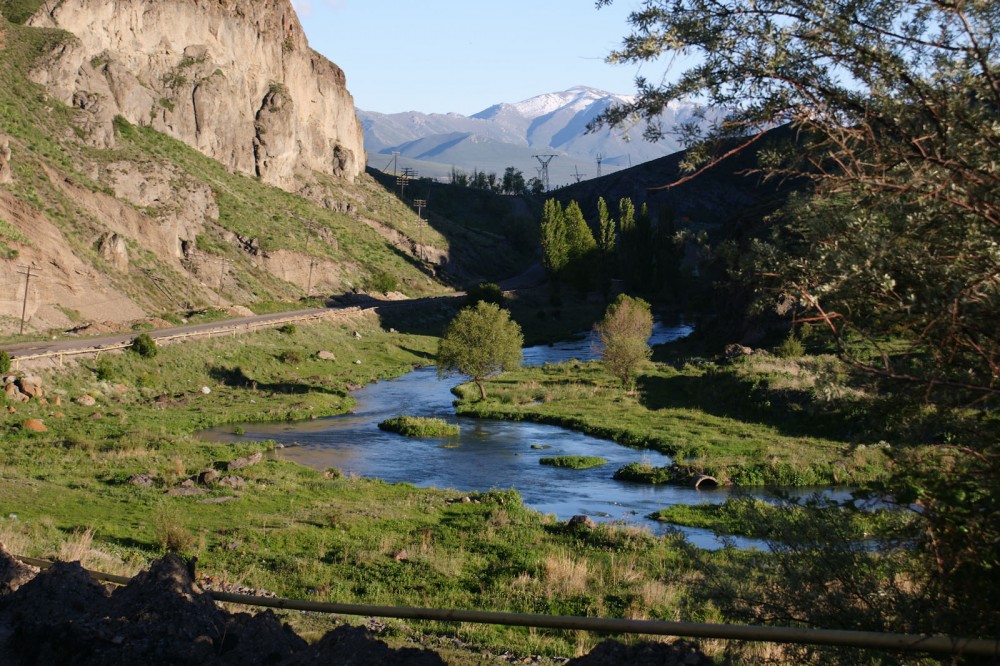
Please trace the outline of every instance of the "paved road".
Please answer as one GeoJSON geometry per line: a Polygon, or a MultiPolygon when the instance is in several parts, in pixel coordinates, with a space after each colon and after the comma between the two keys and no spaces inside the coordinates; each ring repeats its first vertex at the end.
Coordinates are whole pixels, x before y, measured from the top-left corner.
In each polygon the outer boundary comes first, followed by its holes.
{"type": "MultiPolygon", "coordinates": [[[[447,295],[397,301],[361,300],[353,303],[332,305],[326,308],[315,308],[214,321],[207,323],[187,325],[146,331],[154,339],[192,333],[228,329],[237,326],[261,324],[293,318],[329,314],[354,308],[380,310],[437,302],[443,299],[453,299],[465,295],[457,292],[447,295]]],[[[124,344],[143,331],[128,332],[94,337],[61,339],[53,341],[36,341],[5,345],[1,348],[9,353],[12,359],[41,353],[75,351],[124,344]]]]}

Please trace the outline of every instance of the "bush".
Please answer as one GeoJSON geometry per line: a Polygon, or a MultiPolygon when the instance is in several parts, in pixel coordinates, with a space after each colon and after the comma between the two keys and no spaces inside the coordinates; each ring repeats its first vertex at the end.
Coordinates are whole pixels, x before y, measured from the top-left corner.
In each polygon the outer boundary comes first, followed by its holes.
{"type": "Polygon", "coordinates": [[[156,356],[157,352],[157,346],[155,340],[147,333],[143,333],[132,340],[129,349],[144,358],[152,358],[156,356]]]}
{"type": "Polygon", "coordinates": [[[182,553],[188,552],[194,544],[194,536],[183,524],[180,512],[171,507],[163,506],[153,515],[152,526],[156,540],[162,549],[169,552],[182,553]]]}
{"type": "Polygon", "coordinates": [[[295,325],[290,323],[286,323],[281,326],[277,329],[278,332],[283,334],[290,335],[295,334],[297,330],[295,325]]]}
{"type": "Polygon", "coordinates": [[[4,350],[0,350],[0,374],[4,374],[10,372],[11,363],[11,359],[8,353],[4,350]]]}
{"type": "Polygon", "coordinates": [[[459,426],[450,424],[441,419],[421,417],[399,416],[382,421],[377,425],[380,429],[410,437],[444,437],[457,436],[460,431],[459,426]]]}
{"type": "Polygon", "coordinates": [[[776,347],[775,351],[777,355],[783,358],[795,358],[800,357],[805,353],[805,349],[801,340],[792,333],[781,343],[776,347]]]}
{"type": "Polygon", "coordinates": [[[398,283],[396,277],[388,272],[380,271],[368,279],[367,284],[367,290],[379,292],[384,294],[393,291],[397,291],[398,283]]]}
{"type": "Polygon", "coordinates": [[[303,356],[301,352],[297,350],[286,350],[281,352],[278,357],[280,361],[286,364],[295,365],[302,363],[303,359],[303,356]]]}
{"type": "Polygon", "coordinates": [[[494,283],[482,282],[475,286],[471,287],[467,290],[466,301],[466,306],[474,306],[480,302],[485,302],[494,304],[500,307],[505,307],[505,298],[502,290],[498,284],[494,283]]]}

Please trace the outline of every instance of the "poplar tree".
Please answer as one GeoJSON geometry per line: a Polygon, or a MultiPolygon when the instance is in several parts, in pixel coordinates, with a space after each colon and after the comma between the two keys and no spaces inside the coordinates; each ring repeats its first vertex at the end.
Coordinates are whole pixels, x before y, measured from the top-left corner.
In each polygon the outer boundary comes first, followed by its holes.
{"type": "Polygon", "coordinates": [[[569,250],[565,217],[561,204],[554,199],[549,199],[544,203],[540,231],[542,254],[542,263],[551,280],[557,280],[569,260],[569,250]]]}

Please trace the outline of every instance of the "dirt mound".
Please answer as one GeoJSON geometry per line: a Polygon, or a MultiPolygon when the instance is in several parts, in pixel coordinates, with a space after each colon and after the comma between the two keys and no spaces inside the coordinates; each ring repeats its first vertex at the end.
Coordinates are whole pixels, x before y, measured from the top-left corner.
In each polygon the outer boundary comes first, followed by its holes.
{"type": "MultiPolygon", "coordinates": [[[[172,554],[152,563],[151,567],[112,592],[92,579],[79,563],[58,563],[29,579],[33,572],[0,548],[0,662],[7,664],[127,665],[140,664],[216,664],[246,666],[257,664],[303,665],[402,664],[409,666],[433,666],[445,663],[436,652],[417,648],[393,649],[361,627],[340,626],[310,646],[271,612],[232,614],[222,609],[193,582],[184,561],[172,554]]],[[[691,645],[644,643],[627,647],[607,640],[591,653],[569,663],[578,664],[708,664],[712,663],[691,645]]]]}

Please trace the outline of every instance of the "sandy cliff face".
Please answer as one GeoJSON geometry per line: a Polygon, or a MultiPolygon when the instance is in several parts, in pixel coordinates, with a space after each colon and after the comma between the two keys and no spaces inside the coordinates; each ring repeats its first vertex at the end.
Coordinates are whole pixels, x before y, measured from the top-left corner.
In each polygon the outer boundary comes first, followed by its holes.
{"type": "Polygon", "coordinates": [[[108,147],[114,144],[113,120],[118,114],[135,124],[153,127],[192,146],[229,167],[285,189],[295,189],[295,174],[312,170],[353,180],[365,167],[362,131],[341,69],[310,49],[290,0],[63,0],[50,12],[43,9],[30,20],[31,25],[64,28],[78,39],[55,54],[31,76],[64,102],[91,112],[86,129],[93,144],[108,147]]]}

